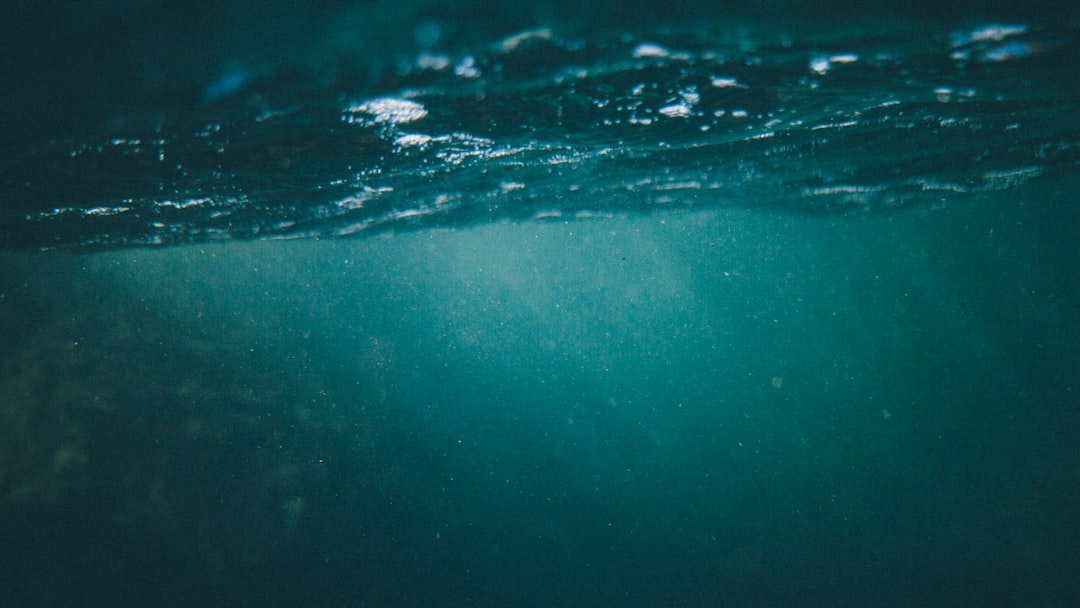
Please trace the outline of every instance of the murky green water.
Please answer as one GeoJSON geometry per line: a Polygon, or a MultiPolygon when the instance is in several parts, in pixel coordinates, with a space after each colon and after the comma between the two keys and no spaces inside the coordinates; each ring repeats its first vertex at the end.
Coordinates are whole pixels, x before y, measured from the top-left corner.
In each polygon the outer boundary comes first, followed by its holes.
{"type": "Polygon", "coordinates": [[[893,605],[995,602],[1065,605],[1074,592],[1077,416],[1077,223],[1068,203],[1075,184],[1063,182],[974,198],[962,205],[884,215],[826,218],[736,210],[663,214],[614,220],[510,224],[410,233],[377,239],[213,244],[92,254],[6,254],[3,269],[4,368],[2,378],[3,508],[9,560],[4,583],[22,603],[276,604],[411,605],[893,605]]]}
{"type": "Polygon", "coordinates": [[[1076,64],[1076,23],[963,5],[935,24],[923,17],[802,11],[662,19],[556,5],[479,15],[433,3],[325,6],[290,25],[280,5],[239,29],[249,11],[219,7],[200,17],[151,3],[131,1],[28,20],[27,35],[4,44],[26,49],[42,24],[113,24],[132,38],[87,34],[8,70],[41,104],[0,98],[27,117],[0,147],[0,600],[3,606],[1071,606],[1079,596],[1080,488],[1080,230],[1076,85],[1061,75],[1076,64]],[[84,62],[101,67],[99,86],[72,76],[84,62]],[[151,46],[143,25],[171,23],[151,46]]]}

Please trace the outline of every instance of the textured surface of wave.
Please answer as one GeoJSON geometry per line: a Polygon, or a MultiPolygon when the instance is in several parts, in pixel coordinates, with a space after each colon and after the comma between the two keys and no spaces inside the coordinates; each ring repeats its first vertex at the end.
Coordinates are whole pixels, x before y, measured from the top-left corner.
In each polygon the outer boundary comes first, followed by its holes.
{"type": "Polygon", "coordinates": [[[55,140],[9,154],[0,163],[0,178],[8,199],[0,223],[5,248],[65,248],[166,244],[226,239],[347,235],[435,225],[452,226],[511,219],[606,217],[671,208],[740,206],[806,213],[879,212],[946,201],[973,192],[1003,189],[1047,175],[1075,172],[1080,164],[1080,101],[1076,80],[1061,78],[1078,55],[1076,27],[992,22],[964,28],[891,27],[826,37],[782,28],[699,23],[683,29],[593,32],[581,36],[542,27],[456,51],[438,49],[439,25],[417,26],[415,49],[368,84],[358,85],[341,55],[316,65],[237,66],[201,86],[198,104],[130,113],[89,135],[55,140]]]}

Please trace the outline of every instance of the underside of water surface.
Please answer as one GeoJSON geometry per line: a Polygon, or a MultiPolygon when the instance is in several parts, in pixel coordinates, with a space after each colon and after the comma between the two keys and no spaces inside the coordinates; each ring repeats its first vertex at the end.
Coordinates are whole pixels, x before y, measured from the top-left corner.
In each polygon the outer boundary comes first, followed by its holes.
{"type": "MultiPolygon", "coordinates": [[[[801,12],[764,19],[718,13],[648,22],[540,19],[532,28],[506,31],[508,24],[453,20],[437,13],[404,15],[382,8],[345,7],[316,14],[275,53],[262,44],[203,48],[133,69],[127,99],[117,99],[109,112],[93,112],[100,89],[77,81],[53,85],[65,102],[52,111],[57,121],[72,122],[83,112],[99,118],[78,122],[68,132],[13,146],[0,163],[5,202],[0,219],[0,243],[7,248],[62,248],[170,244],[215,240],[326,236],[513,220],[613,216],[678,208],[761,208],[803,213],[889,212],[1075,171],[1078,162],[1077,85],[1067,74],[1077,69],[1076,22],[981,22],[956,17],[932,21],[854,13],[834,24],[834,13],[801,12]],[[381,36],[371,30],[371,19],[389,21],[381,36]]],[[[117,19],[128,36],[150,46],[135,17],[117,19]]],[[[220,26],[236,36],[247,15],[223,15],[220,26]]],[[[248,27],[269,36],[281,27],[271,16],[248,27]]],[[[178,24],[197,43],[212,35],[178,24]]],[[[111,39],[114,54],[126,46],[111,39]]]]}

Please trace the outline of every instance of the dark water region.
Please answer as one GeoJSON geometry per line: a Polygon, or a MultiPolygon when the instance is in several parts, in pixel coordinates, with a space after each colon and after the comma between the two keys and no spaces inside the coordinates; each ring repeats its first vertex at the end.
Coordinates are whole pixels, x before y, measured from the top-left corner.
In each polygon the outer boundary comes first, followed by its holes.
{"type": "MultiPolygon", "coordinates": [[[[804,213],[886,212],[1074,171],[1078,162],[1077,19],[1054,19],[1058,12],[1027,21],[886,18],[874,12],[833,19],[805,6],[792,14],[714,13],[700,18],[666,16],[655,24],[627,17],[609,23],[571,11],[563,18],[533,18],[528,28],[510,29],[521,18],[456,19],[422,4],[411,11],[382,5],[326,8],[308,15],[302,27],[287,28],[287,11],[223,12],[195,19],[195,25],[152,3],[125,19],[96,12],[98,20],[116,19],[128,34],[127,45],[110,38],[93,47],[105,55],[84,68],[108,81],[117,61],[129,79],[115,88],[66,78],[61,72],[41,97],[59,106],[28,107],[37,97],[12,94],[12,142],[24,142],[22,120],[69,125],[68,130],[32,129],[30,141],[15,144],[0,160],[0,185],[6,198],[0,215],[0,245],[7,248],[100,248],[242,238],[336,236],[433,226],[470,225],[498,220],[623,214],[682,207],[767,207],[804,213]],[[172,16],[178,31],[157,42],[154,16],[172,16]]],[[[32,90],[37,72],[23,78],[32,90]]]]}
{"type": "Polygon", "coordinates": [[[888,215],[813,217],[738,209],[559,223],[512,223],[361,239],[245,242],[87,254],[4,254],[0,310],[6,344],[0,381],[3,585],[9,605],[576,605],[1068,605],[1077,595],[1078,421],[1078,237],[1074,178],[972,196],[961,204],[888,215]]]}
{"type": "Polygon", "coordinates": [[[0,177],[0,602],[5,606],[997,606],[1072,606],[1080,597],[1080,455],[1080,234],[1076,9],[1048,3],[863,6],[853,2],[607,6],[596,3],[288,2],[195,6],[131,0],[18,8],[4,25],[3,107],[0,177]]]}

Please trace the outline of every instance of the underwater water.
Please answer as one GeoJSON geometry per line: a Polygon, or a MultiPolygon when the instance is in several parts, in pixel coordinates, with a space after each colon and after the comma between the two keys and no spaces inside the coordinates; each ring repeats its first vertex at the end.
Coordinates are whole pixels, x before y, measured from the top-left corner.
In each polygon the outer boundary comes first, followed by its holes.
{"type": "Polygon", "coordinates": [[[354,3],[231,5],[190,12],[157,1],[50,5],[5,36],[7,90],[0,162],[0,588],[3,605],[662,606],[1073,605],[1080,595],[1080,451],[1080,170],[1078,15],[1035,3],[1021,9],[963,4],[941,15],[786,3],[716,8],[689,3],[609,11],[598,4],[354,3]]]}

